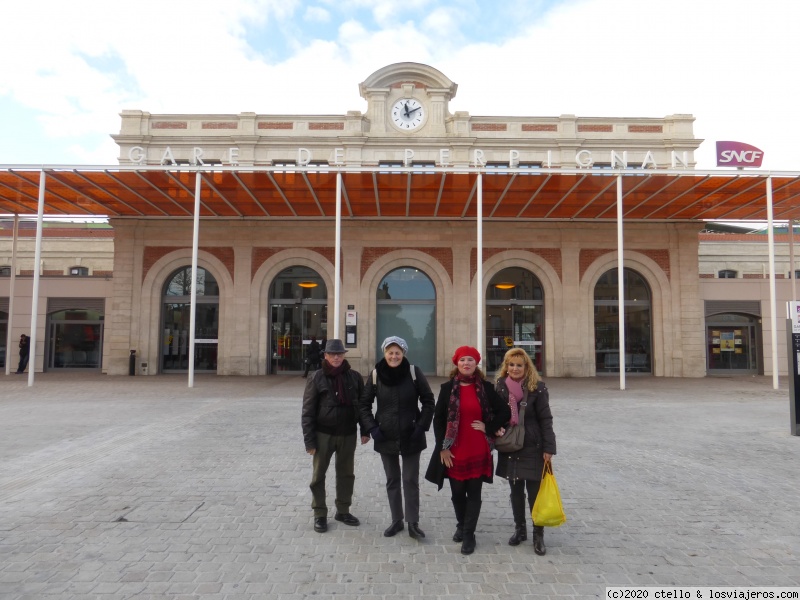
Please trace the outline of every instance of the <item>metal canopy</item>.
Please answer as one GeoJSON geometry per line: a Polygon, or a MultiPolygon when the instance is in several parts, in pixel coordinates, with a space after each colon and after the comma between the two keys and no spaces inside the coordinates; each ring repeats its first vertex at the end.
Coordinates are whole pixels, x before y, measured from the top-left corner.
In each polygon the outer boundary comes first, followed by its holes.
{"type": "Polygon", "coordinates": [[[572,220],[616,220],[616,176],[622,176],[624,220],[767,220],[765,179],[772,177],[774,219],[799,219],[800,172],[657,170],[625,169],[498,169],[423,167],[312,167],[287,167],[63,166],[0,166],[0,214],[36,215],[41,171],[46,178],[44,215],[106,216],[128,218],[155,217],[193,217],[195,173],[201,172],[203,182],[200,201],[200,216],[230,218],[336,218],[336,174],[341,174],[344,218],[391,218],[452,219],[476,217],[476,184],[481,173],[485,219],[572,220]]]}

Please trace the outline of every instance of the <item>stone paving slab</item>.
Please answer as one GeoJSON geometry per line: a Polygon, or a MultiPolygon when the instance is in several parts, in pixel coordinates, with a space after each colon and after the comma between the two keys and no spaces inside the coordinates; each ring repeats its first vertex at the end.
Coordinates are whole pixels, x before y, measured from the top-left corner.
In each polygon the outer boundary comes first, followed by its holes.
{"type": "MultiPolygon", "coordinates": [[[[790,435],[788,389],[772,390],[771,379],[756,377],[689,379],[628,378],[625,392],[614,378],[548,380],[559,452],[553,460],[569,522],[546,532],[547,556],[537,557],[530,542],[514,548],[505,543],[513,530],[507,485],[502,479],[485,488],[476,553],[465,558],[451,539],[454,523],[447,486],[440,492],[426,482],[422,484],[421,525],[428,537],[419,543],[404,532],[391,539],[381,536],[389,521],[382,466],[370,443],[357,449],[354,512],[363,523],[355,529],[331,520],[328,534],[313,532],[308,485],[312,469],[300,433],[300,403],[304,382],[300,377],[232,378],[200,376],[189,390],[184,376],[110,377],[99,375],[41,374],[31,389],[21,377],[0,377],[0,599],[129,599],[168,598],[238,599],[531,598],[598,598],[609,585],[800,586],[800,512],[797,508],[800,438],[790,435]]],[[[332,505],[333,471],[327,490],[332,505]]]]}

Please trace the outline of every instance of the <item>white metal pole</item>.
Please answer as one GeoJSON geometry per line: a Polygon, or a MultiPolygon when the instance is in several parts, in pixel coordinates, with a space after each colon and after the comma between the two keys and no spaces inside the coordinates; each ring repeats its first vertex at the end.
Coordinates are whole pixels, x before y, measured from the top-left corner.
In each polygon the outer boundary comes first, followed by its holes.
{"type": "Polygon", "coordinates": [[[794,246],[794,237],[793,233],[794,225],[794,220],[790,219],[788,222],[789,230],[789,239],[790,261],[791,294],[791,301],[797,301],[796,286],[796,276],[794,246]]]}
{"type": "Polygon", "coordinates": [[[42,233],[46,183],[46,175],[43,168],[40,173],[37,221],[37,229],[35,246],[34,273],[32,296],[30,341],[29,352],[28,375],[28,386],[31,387],[34,382],[34,375],[36,360],[36,338],[39,292],[41,256],[42,233]]]}
{"type": "Polygon", "coordinates": [[[13,223],[12,244],[11,269],[9,285],[9,305],[7,325],[6,354],[5,375],[10,374],[11,362],[11,351],[13,347],[13,337],[12,324],[14,320],[14,311],[15,289],[16,271],[17,249],[18,234],[19,216],[15,214],[13,223]]]}
{"type": "Polygon", "coordinates": [[[339,335],[340,315],[340,302],[341,288],[340,284],[341,262],[341,232],[342,176],[340,170],[336,175],[336,210],[335,233],[334,281],[334,306],[333,325],[334,323],[333,336],[334,339],[341,339],[339,335]]]}
{"type": "Polygon", "coordinates": [[[484,325],[483,318],[483,229],[482,206],[483,202],[482,193],[482,173],[479,172],[477,176],[477,264],[476,285],[477,291],[476,314],[477,327],[476,328],[477,342],[476,347],[481,354],[481,357],[485,355],[484,325]]]}
{"type": "Polygon", "coordinates": [[[777,306],[776,295],[775,272],[774,236],[773,215],[773,199],[772,180],[771,176],[766,178],[766,193],[768,224],[768,234],[769,256],[770,279],[769,283],[770,291],[771,323],[772,341],[771,339],[773,383],[773,390],[779,388],[777,350],[778,346],[777,341],[777,306]]]}
{"type": "Polygon", "coordinates": [[[626,390],[626,378],[625,374],[626,358],[625,335],[625,303],[623,242],[623,208],[622,204],[623,192],[622,174],[617,176],[617,235],[618,257],[618,297],[619,335],[619,359],[620,381],[620,390],[626,390]]]}
{"type": "Polygon", "coordinates": [[[188,387],[194,387],[194,378],[195,368],[194,364],[195,348],[196,299],[197,293],[197,270],[199,235],[199,219],[202,175],[199,171],[196,174],[194,206],[192,252],[190,308],[189,342],[188,357],[188,387]]]}

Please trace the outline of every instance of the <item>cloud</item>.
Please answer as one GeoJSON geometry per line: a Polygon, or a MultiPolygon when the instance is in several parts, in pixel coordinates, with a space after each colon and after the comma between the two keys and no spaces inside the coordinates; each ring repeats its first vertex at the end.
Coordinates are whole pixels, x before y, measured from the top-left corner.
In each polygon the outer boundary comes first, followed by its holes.
{"type": "Polygon", "coordinates": [[[523,1],[509,6],[464,0],[409,0],[403,4],[386,0],[320,0],[312,7],[296,0],[176,0],[140,0],[122,10],[117,3],[95,0],[74,3],[36,0],[4,6],[5,35],[0,40],[0,96],[23,112],[36,111],[47,135],[55,139],[83,136],[71,152],[74,161],[111,149],[104,162],[115,162],[117,153],[108,136],[118,130],[121,109],[140,109],[156,113],[255,112],[270,114],[342,114],[349,110],[367,110],[356,86],[374,71],[394,62],[414,61],[432,65],[458,84],[458,94],[449,107],[476,115],[556,115],[661,117],[677,113],[694,113],[696,136],[708,139],[696,156],[703,167],[713,167],[713,141],[726,138],[749,142],[766,150],[765,167],[786,169],[794,166],[792,147],[798,137],[791,83],[800,46],[794,27],[800,18],[800,3],[763,0],[757,6],[743,0],[650,0],[523,1]]]}

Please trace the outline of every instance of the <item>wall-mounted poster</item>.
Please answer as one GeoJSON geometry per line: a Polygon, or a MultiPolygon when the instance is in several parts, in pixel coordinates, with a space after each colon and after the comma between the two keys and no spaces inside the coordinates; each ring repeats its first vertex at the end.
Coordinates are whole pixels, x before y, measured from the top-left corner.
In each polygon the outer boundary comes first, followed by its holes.
{"type": "Polygon", "coordinates": [[[730,332],[722,332],[720,338],[720,347],[723,352],[734,351],[734,345],[735,341],[734,334],[731,330],[730,332]]]}

